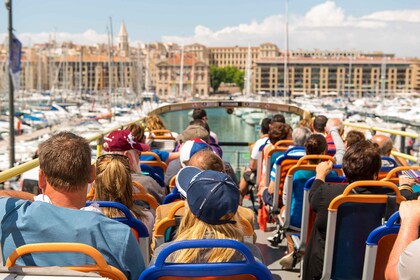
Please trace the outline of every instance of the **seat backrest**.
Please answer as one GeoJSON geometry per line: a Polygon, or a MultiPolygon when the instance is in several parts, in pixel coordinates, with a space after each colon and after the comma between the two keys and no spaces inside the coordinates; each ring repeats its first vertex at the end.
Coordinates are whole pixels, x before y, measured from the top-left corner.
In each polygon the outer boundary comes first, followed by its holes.
{"type": "Polygon", "coordinates": [[[143,155],[153,156],[154,160],[149,160],[141,161],[142,164],[146,164],[152,167],[157,167],[153,170],[157,173],[163,178],[165,173],[167,169],[167,164],[161,160],[159,156],[155,153],[150,151],[146,151],[141,153],[143,155]]]}
{"type": "Polygon", "coordinates": [[[266,179],[265,177],[267,185],[269,182],[270,174],[272,167],[275,162],[276,158],[277,158],[283,154],[288,150],[290,145],[294,145],[292,140],[280,140],[266,150],[265,154],[263,155],[264,157],[263,159],[265,163],[266,179]]]}
{"type": "Polygon", "coordinates": [[[111,218],[117,221],[123,223],[127,225],[135,231],[136,238],[138,236],[140,249],[144,258],[145,264],[147,266],[149,262],[150,258],[150,239],[148,230],[144,223],[134,217],[133,216],[128,208],[124,205],[120,203],[111,201],[87,201],[86,204],[88,206],[95,203],[100,207],[104,207],[115,208],[122,212],[126,216],[122,217],[111,218]]]}
{"type": "Polygon", "coordinates": [[[175,185],[172,191],[172,192],[165,196],[164,200],[163,200],[162,204],[167,204],[171,203],[175,201],[182,200],[181,194],[177,189],[175,185]]]}
{"type": "Polygon", "coordinates": [[[398,234],[400,226],[397,222],[399,219],[399,212],[396,212],[389,218],[385,225],[383,225],[373,230],[369,235],[366,241],[366,247],[364,263],[363,273],[362,280],[384,280],[386,266],[392,249],[398,234]]]}
{"type": "Polygon", "coordinates": [[[171,131],[167,130],[153,130],[148,134],[147,139],[147,143],[152,149],[156,149],[163,150],[170,152],[173,151],[176,145],[176,140],[171,131]]]}
{"type": "Polygon", "coordinates": [[[403,172],[401,171],[412,170],[420,170],[420,166],[416,165],[417,166],[400,166],[393,168],[389,171],[387,172],[385,177],[380,180],[392,182],[396,184],[399,184],[399,180],[398,176],[403,172]]]}
{"type": "Polygon", "coordinates": [[[389,157],[383,156],[381,158],[382,161],[382,165],[379,173],[378,174],[378,180],[380,180],[386,177],[390,170],[391,170],[396,167],[398,167],[398,165],[394,159],[389,157]]]}
{"type": "MultiPolygon", "coordinates": [[[[307,245],[307,241],[308,241],[312,230],[314,219],[315,221],[316,213],[312,211],[309,203],[309,193],[312,185],[315,180],[315,176],[306,181],[304,188],[303,201],[302,211],[301,232],[300,241],[301,243],[299,249],[300,251],[304,251],[307,245]]],[[[328,175],[325,180],[326,183],[345,183],[345,176],[334,176],[328,175]]]]}
{"type": "MultiPolygon", "coordinates": [[[[304,188],[306,181],[315,175],[316,165],[312,164],[307,164],[308,160],[314,159],[334,161],[333,157],[326,155],[307,155],[300,158],[296,164],[288,170],[283,189],[283,194],[287,194],[283,203],[285,207],[283,227],[287,229],[289,227],[294,230],[300,230],[302,213],[303,197],[304,188]],[[301,171],[298,177],[294,176],[297,171],[301,171]]],[[[334,175],[342,175],[344,171],[340,168],[338,169],[334,169],[334,175]]]]}
{"type": "Polygon", "coordinates": [[[254,279],[264,280],[272,279],[271,272],[263,264],[256,261],[252,253],[243,243],[233,240],[225,239],[221,240],[211,239],[204,239],[200,240],[189,240],[173,242],[162,250],[157,257],[155,264],[148,267],[140,276],[140,280],[171,279],[254,279]],[[167,263],[166,260],[169,255],[176,251],[190,248],[233,248],[243,256],[245,260],[241,261],[215,263],[167,263]]]}
{"type": "Polygon", "coordinates": [[[260,146],[258,153],[257,161],[256,184],[259,185],[260,181],[261,183],[262,175],[263,163],[265,147],[269,142],[269,139],[267,139],[267,140],[264,144],[260,146]]]}
{"type": "Polygon", "coordinates": [[[381,225],[384,217],[388,198],[388,194],[354,194],[355,189],[359,187],[381,188],[385,187],[395,192],[396,200],[397,204],[406,199],[401,195],[397,186],[391,182],[381,181],[358,181],[347,186],[343,193],[332,200],[329,206],[328,211],[327,229],[324,259],[323,275],[322,279],[361,279],[363,272],[363,266],[365,250],[365,242],[370,232],[377,227],[381,225]]]}
{"type": "Polygon", "coordinates": [[[165,183],[163,177],[164,179],[164,174],[163,169],[159,166],[151,166],[147,164],[143,163],[140,163],[140,168],[143,174],[152,178],[162,187],[165,187],[165,183]]]}
{"type": "Polygon", "coordinates": [[[286,153],[277,158],[275,162],[276,168],[274,188],[273,194],[273,199],[272,212],[276,212],[279,208],[279,196],[281,196],[283,188],[285,178],[289,169],[295,165],[302,156],[303,155],[289,155],[289,152],[286,152],[286,153]]]}
{"type": "Polygon", "coordinates": [[[44,243],[26,244],[15,249],[9,256],[6,262],[6,267],[16,267],[15,262],[21,257],[28,254],[41,253],[61,252],[63,253],[70,252],[81,253],[90,257],[96,263],[93,265],[89,264],[77,266],[66,266],[66,268],[82,272],[98,272],[101,276],[116,280],[123,280],[127,279],[123,272],[116,268],[107,264],[102,254],[96,249],[90,245],[79,243],[66,243],[44,243]]]}

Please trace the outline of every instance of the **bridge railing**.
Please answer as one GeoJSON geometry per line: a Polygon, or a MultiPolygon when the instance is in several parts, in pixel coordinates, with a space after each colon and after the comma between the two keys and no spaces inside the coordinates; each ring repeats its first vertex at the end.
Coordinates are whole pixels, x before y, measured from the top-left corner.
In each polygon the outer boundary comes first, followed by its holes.
{"type": "MultiPolygon", "coordinates": [[[[0,183],[4,182],[8,180],[13,179],[12,178],[39,166],[39,162],[38,158],[33,160],[29,161],[14,167],[6,170],[0,173],[0,183]]],[[[87,139],[89,143],[96,141],[96,154],[99,155],[102,153],[102,148],[104,141],[104,137],[113,131],[119,129],[121,129],[133,123],[136,123],[143,120],[144,118],[122,124],[116,126],[111,129],[102,132],[88,138],[87,139]]]]}

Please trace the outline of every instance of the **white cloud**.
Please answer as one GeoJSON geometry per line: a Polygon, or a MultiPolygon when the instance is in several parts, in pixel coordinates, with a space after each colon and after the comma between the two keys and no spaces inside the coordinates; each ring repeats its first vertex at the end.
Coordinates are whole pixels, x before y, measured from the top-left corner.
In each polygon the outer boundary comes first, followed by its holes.
{"type": "MultiPolygon", "coordinates": [[[[410,10],[380,11],[358,17],[349,15],[333,1],[327,1],[313,7],[305,14],[290,14],[289,19],[289,37],[291,49],[340,49],[344,50],[355,49],[365,51],[381,51],[395,53],[400,56],[413,56],[420,57],[420,52],[418,48],[420,44],[420,36],[416,36],[420,27],[420,10],[410,10]]],[[[254,21],[250,23],[227,27],[214,31],[204,26],[197,26],[193,35],[185,37],[171,36],[162,36],[162,42],[174,42],[182,44],[199,43],[211,46],[236,45],[247,45],[249,41],[253,46],[266,42],[273,42],[283,48],[285,39],[285,17],[281,15],[272,15],[259,22],[254,21]]]]}

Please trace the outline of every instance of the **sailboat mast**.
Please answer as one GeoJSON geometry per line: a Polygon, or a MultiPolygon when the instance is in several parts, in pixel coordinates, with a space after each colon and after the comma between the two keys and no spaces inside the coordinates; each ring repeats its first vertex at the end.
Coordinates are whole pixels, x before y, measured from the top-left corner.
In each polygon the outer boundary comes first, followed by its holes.
{"type": "Polygon", "coordinates": [[[288,57],[289,49],[288,30],[288,0],[285,0],[285,38],[286,36],[285,45],[284,65],[284,102],[286,103],[287,94],[289,86],[288,85],[288,57]]]}
{"type": "Polygon", "coordinates": [[[248,44],[248,48],[246,64],[245,79],[245,92],[247,97],[250,97],[251,95],[251,48],[249,42],[248,44]]]}
{"type": "Polygon", "coordinates": [[[179,95],[180,97],[184,97],[183,94],[183,79],[184,57],[184,47],[182,44],[181,53],[181,59],[180,72],[179,89],[179,95]]]}

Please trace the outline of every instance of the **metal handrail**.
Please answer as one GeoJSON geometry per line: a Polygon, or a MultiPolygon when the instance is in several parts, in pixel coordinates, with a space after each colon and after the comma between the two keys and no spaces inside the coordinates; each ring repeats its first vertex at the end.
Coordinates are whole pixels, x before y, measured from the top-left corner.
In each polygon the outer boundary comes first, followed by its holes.
{"type": "MultiPolygon", "coordinates": [[[[38,158],[33,160],[29,161],[4,171],[0,172],[0,183],[8,180],[23,173],[39,166],[39,162],[38,158]]],[[[103,132],[87,138],[87,141],[90,143],[96,140],[97,142],[97,155],[100,155],[102,152],[102,146],[104,137],[113,131],[119,129],[121,129],[131,124],[136,122],[143,121],[143,118],[132,121],[114,127],[114,128],[107,130],[103,132]]]]}
{"type": "Polygon", "coordinates": [[[388,129],[366,125],[350,123],[344,123],[345,126],[364,129],[369,130],[382,132],[396,135],[413,138],[418,138],[419,136],[419,134],[415,133],[406,132],[398,130],[388,129]]]}

